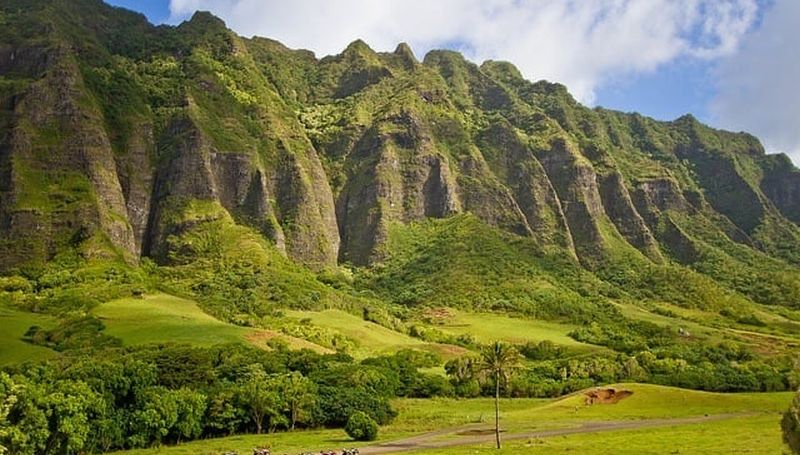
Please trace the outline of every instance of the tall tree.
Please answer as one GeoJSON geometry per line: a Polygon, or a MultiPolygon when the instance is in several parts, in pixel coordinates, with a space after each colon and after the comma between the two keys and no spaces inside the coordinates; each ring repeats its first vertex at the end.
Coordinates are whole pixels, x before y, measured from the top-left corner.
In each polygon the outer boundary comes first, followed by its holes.
{"type": "Polygon", "coordinates": [[[495,420],[496,448],[501,449],[499,417],[499,407],[500,387],[501,381],[507,381],[511,373],[521,366],[521,357],[518,351],[512,345],[497,341],[484,348],[481,352],[481,356],[480,369],[490,375],[494,379],[495,393],[495,420]]]}
{"type": "Polygon", "coordinates": [[[315,403],[315,387],[313,382],[298,372],[293,372],[289,374],[278,376],[276,380],[277,389],[282,397],[284,410],[288,412],[290,423],[290,429],[294,430],[297,423],[315,403]]]}
{"type": "Polygon", "coordinates": [[[256,427],[257,433],[261,435],[265,418],[274,416],[279,414],[279,410],[281,399],[270,378],[262,371],[252,373],[242,386],[241,391],[241,397],[249,409],[251,418],[256,427]]]}

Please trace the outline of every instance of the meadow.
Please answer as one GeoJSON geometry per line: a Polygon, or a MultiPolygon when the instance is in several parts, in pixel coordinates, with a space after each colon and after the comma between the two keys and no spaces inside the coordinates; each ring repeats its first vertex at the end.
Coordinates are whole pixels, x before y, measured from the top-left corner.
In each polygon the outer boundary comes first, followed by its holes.
{"type": "Polygon", "coordinates": [[[117,299],[100,305],[92,311],[105,325],[105,334],[122,339],[124,345],[141,345],[151,343],[184,343],[199,346],[210,346],[218,344],[247,342],[256,346],[268,349],[267,343],[270,339],[279,338],[295,349],[307,348],[319,352],[327,352],[327,350],[310,342],[273,331],[239,326],[221,321],[204,312],[194,301],[162,293],[136,297],[117,299]]]}
{"type": "Polygon", "coordinates": [[[56,325],[57,321],[51,316],[23,311],[1,306],[0,307],[0,345],[0,365],[4,365],[31,360],[43,360],[53,356],[55,352],[47,348],[31,344],[23,340],[23,336],[31,326],[39,326],[45,328],[49,328],[56,325]]]}
{"type": "Polygon", "coordinates": [[[608,387],[633,392],[630,396],[614,404],[587,404],[584,392],[557,399],[501,399],[501,421],[506,441],[501,451],[494,450],[492,436],[493,399],[397,399],[392,402],[399,414],[395,421],[381,428],[379,439],[373,443],[351,442],[342,430],[313,430],[260,435],[246,435],[190,442],[182,445],[117,452],[119,454],[136,455],[162,454],[175,455],[217,454],[227,452],[247,453],[255,447],[270,446],[274,453],[294,453],[365,446],[361,453],[413,453],[423,455],[463,453],[544,453],[640,454],[645,453],[718,454],[740,453],[767,454],[781,453],[782,448],[779,419],[791,398],[791,393],[723,394],[693,391],[661,386],[637,384],[619,384],[608,387]]]}
{"type": "Polygon", "coordinates": [[[301,311],[286,311],[286,316],[298,320],[308,320],[314,325],[338,332],[354,342],[355,346],[351,353],[356,357],[364,357],[392,353],[402,349],[417,349],[437,353],[445,360],[465,354],[467,350],[461,347],[447,344],[426,342],[399,332],[395,331],[340,310],[326,310],[321,312],[301,311]]]}

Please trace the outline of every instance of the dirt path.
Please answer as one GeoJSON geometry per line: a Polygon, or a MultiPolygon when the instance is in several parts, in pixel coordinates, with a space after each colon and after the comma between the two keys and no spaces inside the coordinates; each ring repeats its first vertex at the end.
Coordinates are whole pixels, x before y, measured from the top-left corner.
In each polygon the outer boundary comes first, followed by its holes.
{"type": "MultiPolygon", "coordinates": [[[[360,453],[364,455],[384,454],[425,449],[430,449],[482,444],[494,441],[493,427],[489,427],[484,424],[472,424],[426,433],[416,436],[366,447],[360,449],[360,453]],[[485,434],[458,437],[458,434],[471,431],[485,431],[485,434]],[[438,436],[453,435],[455,439],[437,440],[438,436]]],[[[501,436],[504,441],[524,439],[543,438],[556,436],[659,427],[677,425],[697,424],[702,423],[754,415],[753,413],[731,413],[706,416],[666,419],[655,419],[622,421],[590,422],[577,427],[555,429],[530,432],[505,434],[501,436]]]]}

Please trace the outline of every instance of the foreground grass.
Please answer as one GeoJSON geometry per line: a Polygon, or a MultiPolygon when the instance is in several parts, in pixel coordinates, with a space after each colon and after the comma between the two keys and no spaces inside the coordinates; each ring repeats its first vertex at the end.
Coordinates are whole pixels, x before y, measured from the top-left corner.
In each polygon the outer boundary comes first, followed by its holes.
{"type": "Polygon", "coordinates": [[[102,320],[106,327],[105,333],[120,338],[125,345],[138,345],[150,343],[185,343],[201,346],[211,346],[217,344],[247,342],[265,348],[268,340],[275,337],[283,339],[293,348],[308,348],[318,351],[325,351],[323,348],[303,340],[265,330],[238,326],[220,321],[202,311],[197,304],[193,301],[166,294],[154,294],[139,298],[127,298],[115,300],[100,305],[92,312],[102,320]]]}
{"type": "Polygon", "coordinates": [[[22,362],[30,360],[42,360],[57,355],[55,351],[48,348],[31,344],[23,341],[22,337],[30,327],[36,325],[46,329],[54,327],[57,323],[55,319],[46,315],[15,310],[5,307],[0,307],[0,365],[22,362]]]}
{"type": "MultiPolygon", "coordinates": [[[[683,454],[720,454],[739,453],[772,454],[781,453],[780,415],[791,399],[792,393],[734,394],[719,394],[640,384],[624,384],[613,386],[632,391],[633,395],[615,404],[586,405],[583,393],[555,400],[537,399],[504,399],[501,404],[503,428],[508,435],[564,428],[575,428],[591,422],[629,421],[732,414],[731,419],[642,429],[630,429],[534,439],[526,438],[507,441],[502,452],[495,452],[490,443],[475,445],[413,451],[421,455],[464,453],[535,453],[648,454],[678,453],[683,454]]],[[[432,439],[438,441],[458,440],[457,428],[464,425],[491,426],[493,403],[492,399],[399,399],[393,403],[399,414],[395,422],[381,429],[379,443],[428,432],[446,430],[432,439]]],[[[364,446],[348,440],[342,430],[312,430],[270,435],[247,435],[192,442],[176,447],[166,447],[124,452],[128,454],[216,454],[228,451],[247,452],[258,446],[272,446],[274,453],[295,453],[364,446]]]]}
{"type": "Polygon", "coordinates": [[[757,454],[771,455],[784,453],[779,424],[780,414],[741,417],[705,423],[619,431],[569,435],[541,439],[529,438],[504,442],[502,451],[496,450],[491,443],[473,446],[414,451],[419,455],[448,455],[456,453],[483,454],[569,454],[624,455],[669,454],[696,455],[757,454]]]}

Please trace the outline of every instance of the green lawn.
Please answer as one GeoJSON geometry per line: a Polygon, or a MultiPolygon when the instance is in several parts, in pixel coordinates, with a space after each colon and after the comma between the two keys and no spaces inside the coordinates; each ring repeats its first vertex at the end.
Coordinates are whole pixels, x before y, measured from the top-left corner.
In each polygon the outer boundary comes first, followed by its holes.
{"type": "Polygon", "coordinates": [[[202,311],[194,301],[189,300],[166,294],[154,294],[139,298],[127,298],[111,301],[100,305],[92,312],[104,322],[107,334],[122,339],[125,345],[172,342],[179,343],[188,343],[200,346],[208,346],[224,343],[248,342],[264,348],[267,340],[276,337],[286,340],[292,347],[299,348],[305,347],[319,351],[325,351],[321,347],[292,337],[265,330],[238,326],[220,321],[202,311]]]}
{"type": "Polygon", "coordinates": [[[457,346],[435,343],[429,343],[365,320],[349,313],[338,310],[327,310],[319,312],[299,311],[287,311],[286,315],[291,318],[300,319],[308,318],[315,325],[336,331],[354,341],[357,345],[353,353],[357,357],[364,357],[382,354],[390,354],[402,349],[415,349],[435,352],[439,354],[445,359],[453,358],[466,353],[465,349],[457,346]]]}
{"type": "Polygon", "coordinates": [[[36,325],[45,328],[50,328],[56,325],[55,319],[49,316],[35,313],[20,311],[0,306],[0,353],[0,365],[22,362],[28,360],[39,360],[58,354],[51,349],[35,345],[22,341],[22,336],[31,326],[36,325]]]}
{"type": "MultiPolygon", "coordinates": [[[[630,421],[734,414],[730,418],[693,424],[680,424],[641,429],[626,429],[546,438],[509,440],[501,452],[491,449],[489,443],[432,450],[419,450],[412,453],[423,455],[463,453],[486,453],[515,454],[519,453],[627,454],[725,454],[734,453],[781,454],[779,418],[791,399],[792,393],[717,394],[643,384],[624,384],[612,386],[632,391],[633,395],[615,404],[586,405],[583,392],[555,400],[539,399],[503,399],[501,404],[503,429],[510,435],[563,428],[575,428],[590,422],[630,421]]],[[[433,441],[448,441],[460,438],[453,429],[463,425],[477,424],[481,427],[491,427],[493,416],[493,399],[439,399],[398,399],[393,402],[400,415],[393,423],[380,429],[379,442],[386,442],[428,432],[451,429],[429,439],[433,441]]],[[[249,435],[191,442],[180,446],[123,452],[129,454],[216,454],[226,451],[246,452],[259,445],[272,445],[274,453],[295,453],[364,445],[348,441],[342,430],[312,430],[261,436],[249,435]]]]}
{"type": "MultiPolygon", "coordinates": [[[[609,387],[631,391],[632,395],[613,405],[586,405],[584,393],[577,393],[556,400],[536,399],[505,399],[501,405],[504,425],[509,431],[527,431],[576,425],[590,421],[651,419],[658,418],[678,418],[717,414],[749,412],[778,414],[785,411],[792,398],[792,392],[723,394],[644,384],[618,384],[609,387]]],[[[403,425],[407,421],[420,422],[422,427],[449,426],[478,422],[482,417],[489,422],[493,416],[493,399],[460,400],[439,398],[420,400],[397,400],[396,405],[401,414],[393,425],[403,425]]]]}
{"type": "Polygon", "coordinates": [[[592,350],[601,349],[600,347],[576,341],[567,335],[576,327],[570,325],[529,319],[515,318],[498,314],[455,312],[444,323],[432,326],[442,331],[457,335],[466,334],[472,335],[480,342],[486,343],[498,340],[502,340],[517,344],[525,343],[530,341],[537,342],[545,340],[549,340],[556,344],[568,347],[575,350],[592,350]]]}
{"type": "Polygon", "coordinates": [[[496,450],[491,443],[476,446],[414,451],[415,455],[450,455],[456,453],[509,455],[522,453],[547,455],[570,454],[615,455],[663,455],[667,454],[700,455],[754,454],[773,455],[784,453],[779,424],[780,416],[776,414],[742,417],[691,425],[680,425],[652,428],[591,433],[536,439],[529,438],[505,442],[501,451],[496,450]]]}

